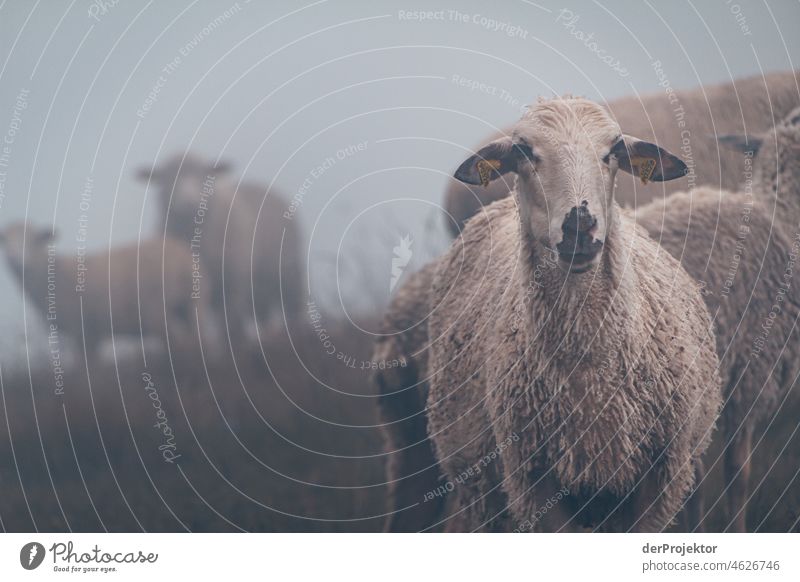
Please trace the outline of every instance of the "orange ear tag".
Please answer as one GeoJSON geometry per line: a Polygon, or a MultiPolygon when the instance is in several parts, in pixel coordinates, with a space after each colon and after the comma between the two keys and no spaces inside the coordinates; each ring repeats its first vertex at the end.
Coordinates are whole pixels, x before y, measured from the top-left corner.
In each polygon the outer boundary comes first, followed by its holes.
{"type": "Polygon", "coordinates": [[[631,159],[631,166],[637,169],[642,183],[646,185],[650,180],[654,172],[656,165],[656,160],[651,158],[633,157],[631,159]]]}
{"type": "Polygon", "coordinates": [[[477,164],[478,172],[482,187],[487,187],[490,181],[492,171],[497,170],[502,166],[500,160],[480,160],[477,164]]]}

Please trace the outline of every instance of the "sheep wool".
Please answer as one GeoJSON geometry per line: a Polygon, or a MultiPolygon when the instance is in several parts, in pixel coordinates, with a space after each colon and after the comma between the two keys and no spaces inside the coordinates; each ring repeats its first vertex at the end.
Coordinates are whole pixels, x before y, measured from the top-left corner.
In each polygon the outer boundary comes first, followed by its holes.
{"type": "MultiPolygon", "coordinates": [[[[511,529],[536,517],[535,529],[546,531],[586,527],[610,531],[660,531],[669,525],[691,491],[699,459],[709,442],[720,405],[718,363],[710,318],[697,285],[678,264],[620,211],[610,194],[616,165],[632,172],[637,164],[634,153],[655,151],[654,146],[627,137],[622,147],[618,127],[601,108],[583,99],[554,99],[534,105],[513,130],[509,149],[500,142],[481,150],[476,157],[516,161],[516,185],[511,198],[493,204],[472,220],[461,237],[437,263],[431,296],[429,368],[428,422],[436,456],[447,480],[453,481],[471,468],[474,475],[447,494],[450,528],[462,530],[511,529]],[[564,263],[581,260],[594,248],[567,237],[568,228],[578,228],[604,247],[589,270],[564,263]],[[542,216],[545,205],[557,218],[574,203],[564,193],[577,186],[586,198],[562,219],[542,216]],[[606,170],[600,170],[594,153],[610,147],[606,170]],[[542,506],[566,489],[568,493],[542,515],[542,506]],[[583,227],[579,216],[592,215],[595,223],[583,227]],[[552,247],[558,248],[560,260],[549,258],[552,247]],[[565,241],[575,248],[574,256],[565,252],[565,241]]],[[[663,149],[652,179],[672,179],[686,167],[663,149]]],[[[456,174],[470,180],[469,159],[456,174]]]]}
{"type": "Polygon", "coordinates": [[[284,215],[285,201],[278,192],[256,183],[229,180],[230,169],[224,161],[214,164],[190,153],[170,159],[159,167],[142,169],[138,177],[157,185],[160,208],[160,232],[169,237],[189,243],[198,261],[211,293],[211,305],[219,328],[225,330],[232,340],[239,342],[255,323],[283,325],[284,315],[288,321],[296,320],[303,311],[302,291],[305,273],[298,221],[291,214],[284,215]]]}
{"type": "Polygon", "coordinates": [[[795,271],[800,252],[800,164],[796,161],[800,132],[790,116],[764,139],[751,139],[752,145],[762,144],[754,161],[750,152],[740,158],[740,167],[754,177],[741,192],[735,193],[700,187],[690,193],[681,192],[640,208],[632,215],[666,251],[678,259],[689,274],[703,286],[706,303],[714,319],[723,386],[724,407],[720,419],[721,437],[724,444],[723,472],[726,485],[727,521],[735,531],[746,531],[746,507],[753,440],[761,423],[772,414],[791,388],[800,370],[799,336],[800,298],[795,271]]]}
{"type": "Polygon", "coordinates": [[[439,486],[439,470],[428,434],[425,408],[428,394],[427,377],[428,346],[427,341],[427,319],[429,315],[429,294],[435,273],[436,263],[430,263],[412,274],[396,293],[381,324],[373,353],[373,361],[400,361],[402,366],[375,370],[372,380],[378,395],[378,409],[387,457],[387,493],[389,512],[385,526],[387,531],[421,531],[432,525],[442,506],[442,495],[428,495],[439,486]]]}
{"type": "Polygon", "coordinates": [[[16,222],[3,230],[0,237],[8,265],[30,302],[50,328],[69,336],[77,347],[86,347],[86,351],[93,359],[103,340],[119,335],[165,338],[168,330],[176,348],[187,348],[196,336],[195,312],[202,317],[207,305],[206,294],[197,291],[192,269],[192,258],[188,246],[171,239],[147,239],[135,244],[117,247],[78,258],[57,254],[52,230],[16,222]]]}

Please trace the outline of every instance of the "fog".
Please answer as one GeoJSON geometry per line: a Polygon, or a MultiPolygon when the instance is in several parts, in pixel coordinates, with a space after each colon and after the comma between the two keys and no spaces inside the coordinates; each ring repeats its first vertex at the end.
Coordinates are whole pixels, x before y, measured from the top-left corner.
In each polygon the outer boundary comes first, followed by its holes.
{"type": "MultiPolygon", "coordinates": [[[[800,21],[800,4],[793,2],[511,2],[313,2],[94,2],[6,1],[0,4],[0,132],[5,140],[0,172],[0,228],[20,218],[57,229],[59,253],[67,255],[149,237],[156,232],[157,209],[152,188],[136,179],[136,169],[153,166],[172,154],[192,151],[214,160],[228,160],[243,180],[260,182],[282,196],[289,218],[300,223],[307,258],[310,296],[332,314],[353,316],[379,310],[390,297],[393,249],[404,236],[412,242],[408,270],[418,267],[448,244],[439,202],[454,168],[481,139],[516,119],[525,105],[539,96],[570,93],[603,101],[624,95],[660,91],[654,65],[658,60],[675,90],[796,67],[800,50],[795,24],[800,21]]],[[[40,326],[36,313],[23,311],[20,291],[5,266],[0,273],[0,288],[5,299],[0,315],[7,358],[18,352],[25,318],[30,334],[40,326]]]]}

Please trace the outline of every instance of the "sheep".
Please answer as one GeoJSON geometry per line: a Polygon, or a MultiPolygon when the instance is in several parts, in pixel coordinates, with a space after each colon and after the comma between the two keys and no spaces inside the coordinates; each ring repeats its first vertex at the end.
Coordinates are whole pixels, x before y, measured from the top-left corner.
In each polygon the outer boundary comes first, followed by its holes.
{"type": "Polygon", "coordinates": [[[158,240],[154,239],[82,256],[68,257],[55,253],[55,231],[18,221],[6,227],[0,234],[0,241],[8,267],[33,306],[48,323],[48,332],[69,336],[91,361],[97,358],[102,341],[113,336],[157,337],[163,340],[168,330],[177,350],[185,350],[196,336],[195,312],[202,313],[206,307],[203,299],[193,294],[195,281],[189,247],[172,239],[158,240]]]}
{"type": "MultiPolygon", "coordinates": [[[[750,151],[740,164],[743,173],[753,173],[752,183],[741,192],[733,193],[707,187],[679,193],[637,209],[635,219],[673,256],[680,260],[687,272],[705,287],[705,301],[716,322],[717,349],[721,363],[724,405],[720,418],[723,445],[723,466],[729,530],[745,532],[752,441],[759,425],[772,414],[791,388],[797,375],[800,357],[797,350],[800,297],[792,280],[793,264],[800,252],[800,183],[800,168],[796,153],[800,145],[799,108],[766,139],[735,140],[727,135],[723,141],[750,151]],[[761,144],[762,148],[752,161],[752,153],[761,144]]],[[[702,506],[701,501],[689,521],[692,527],[701,526],[702,506]]]]}
{"type": "MultiPolygon", "coordinates": [[[[786,71],[738,80],[734,82],[684,91],[663,91],[640,98],[636,96],[624,97],[608,103],[608,108],[620,126],[643,139],[657,143],[664,148],[690,155],[690,186],[706,184],[729,190],[739,188],[741,175],[734,170],[740,164],[736,155],[718,147],[715,135],[765,131],[772,127],[800,101],[794,71],[786,71]]],[[[460,233],[465,222],[482,207],[507,196],[512,186],[511,180],[497,180],[484,189],[454,181],[448,185],[444,200],[446,226],[454,238],[460,233]]],[[[623,179],[618,185],[617,200],[624,205],[646,204],[655,193],[636,188],[636,179],[623,179]]],[[[680,190],[682,183],[665,185],[664,194],[680,190]]],[[[509,134],[505,130],[493,139],[509,134]]]]}
{"type": "Polygon", "coordinates": [[[486,146],[459,166],[455,178],[473,184],[490,181],[509,171],[517,177],[512,197],[495,203],[471,221],[459,240],[437,262],[430,299],[428,380],[427,418],[436,457],[450,487],[448,497],[456,529],[510,529],[535,520],[535,530],[591,528],[614,531],[661,531],[670,524],[693,486],[696,467],[709,442],[721,401],[718,363],[709,314],[697,286],[674,259],[665,253],[613,202],[613,186],[617,168],[649,181],[666,181],[685,175],[686,164],[655,145],[623,135],[604,109],[585,99],[566,97],[540,101],[528,110],[509,135],[486,146]],[[563,499],[540,510],[560,492],[563,499]]]}
{"type": "Polygon", "coordinates": [[[232,341],[241,342],[252,329],[259,324],[273,328],[285,317],[288,323],[295,322],[303,310],[304,270],[299,230],[296,222],[282,220],[284,202],[278,194],[254,183],[235,184],[224,180],[231,167],[225,162],[213,164],[193,154],[175,156],[160,167],[140,169],[138,176],[142,180],[154,183],[158,188],[160,230],[167,236],[190,242],[193,252],[198,255],[209,285],[212,308],[216,316],[218,329],[224,329],[232,341]]]}
{"type": "Polygon", "coordinates": [[[386,531],[420,531],[430,525],[430,517],[441,510],[441,495],[424,500],[425,494],[440,485],[438,467],[428,435],[425,408],[429,390],[426,384],[428,295],[435,275],[436,263],[432,262],[410,275],[396,293],[379,328],[372,359],[376,362],[402,362],[400,367],[378,368],[373,374],[372,382],[376,389],[381,429],[387,453],[387,497],[390,510],[385,526],[386,531]]]}

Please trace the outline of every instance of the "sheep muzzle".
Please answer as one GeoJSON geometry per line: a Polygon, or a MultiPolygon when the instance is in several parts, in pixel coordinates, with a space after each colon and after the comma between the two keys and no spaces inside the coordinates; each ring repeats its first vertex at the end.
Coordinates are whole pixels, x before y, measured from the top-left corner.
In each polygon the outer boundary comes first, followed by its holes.
{"type": "Polygon", "coordinates": [[[595,239],[598,222],[588,209],[585,203],[581,205],[573,207],[565,217],[562,227],[562,240],[556,245],[561,261],[569,265],[572,272],[582,272],[588,269],[599,254],[603,246],[602,240],[595,239]]]}

